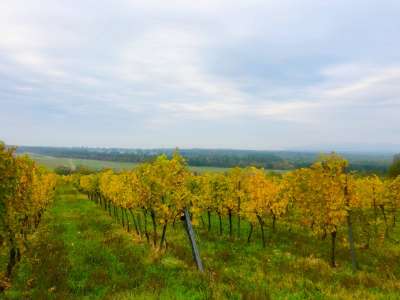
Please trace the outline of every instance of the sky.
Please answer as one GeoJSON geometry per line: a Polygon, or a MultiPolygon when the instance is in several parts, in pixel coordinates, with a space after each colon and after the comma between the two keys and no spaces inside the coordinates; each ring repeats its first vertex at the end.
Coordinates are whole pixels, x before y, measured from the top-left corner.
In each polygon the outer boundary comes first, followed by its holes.
{"type": "Polygon", "coordinates": [[[400,150],[400,0],[345,0],[325,1],[291,0],[199,1],[67,0],[51,1],[1,0],[0,8],[0,139],[9,144],[26,145],[151,148],[166,147],[199,148],[279,149],[324,149],[328,150],[355,149],[400,150]]]}

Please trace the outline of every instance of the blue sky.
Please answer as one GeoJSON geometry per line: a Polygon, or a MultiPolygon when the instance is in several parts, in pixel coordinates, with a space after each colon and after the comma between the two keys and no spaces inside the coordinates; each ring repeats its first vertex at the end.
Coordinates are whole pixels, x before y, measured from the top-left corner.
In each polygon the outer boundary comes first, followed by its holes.
{"type": "Polygon", "coordinates": [[[148,147],[194,147],[260,149],[304,149],[319,148],[328,150],[348,148],[366,149],[373,148],[384,150],[396,148],[400,143],[400,1],[340,1],[308,1],[304,0],[262,1],[128,1],[36,1],[2,0],[0,6],[0,138],[10,144],[68,146],[148,147]]]}

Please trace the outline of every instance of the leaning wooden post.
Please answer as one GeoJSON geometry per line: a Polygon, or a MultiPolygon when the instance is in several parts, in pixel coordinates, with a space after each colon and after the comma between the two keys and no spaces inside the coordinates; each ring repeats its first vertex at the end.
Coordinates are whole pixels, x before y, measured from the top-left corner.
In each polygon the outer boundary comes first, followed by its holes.
{"type": "Polygon", "coordinates": [[[187,208],[185,208],[184,211],[184,218],[185,226],[189,239],[191,246],[193,257],[197,265],[199,271],[203,272],[204,270],[197,245],[196,243],[195,236],[191,221],[189,212],[187,208]]]}

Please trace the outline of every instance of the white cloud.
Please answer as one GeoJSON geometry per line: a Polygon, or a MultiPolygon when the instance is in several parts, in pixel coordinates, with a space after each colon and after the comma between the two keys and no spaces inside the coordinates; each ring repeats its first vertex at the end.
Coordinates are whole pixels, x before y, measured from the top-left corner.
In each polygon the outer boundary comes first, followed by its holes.
{"type": "MultiPolygon", "coordinates": [[[[180,0],[139,2],[126,0],[116,3],[92,1],[41,1],[40,7],[35,1],[7,1],[0,2],[0,103],[7,105],[0,117],[25,111],[35,123],[43,122],[43,127],[51,126],[52,115],[85,118],[98,126],[99,131],[110,129],[110,123],[120,130],[126,130],[125,137],[131,133],[139,141],[147,141],[145,130],[159,131],[159,137],[166,130],[177,130],[177,136],[182,129],[203,122],[228,131],[230,127],[240,126],[259,133],[259,143],[253,147],[265,147],[262,141],[271,124],[277,124],[276,146],[289,145],[299,131],[311,134],[303,137],[305,144],[359,138],[369,130],[374,133],[378,125],[367,122],[372,118],[378,120],[380,130],[379,139],[390,141],[396,134],[393,128],[398,119],[400,92],[400,45],[395,28],[400,26],[397,11],[400,7],[396,1],[356,1],[352,4],[360,9],[350,12],[348,1],[320,2],[308,0],[298,1],[207,1],[193,2],[180,0]],[[143,136],[132,133],[144,131],[143,136]]],[[[234,138],[221,131],[213,140],[226,139],[226,146],[247,138],[243,132],[234,138]]],[[[82,139],[90,139],[94,129],[89,126],[75,133],[82,139]]],[[[207,145],[207,132],[199,131],[195,143],[207,145]]],[[[15,143],[23,143],[24,137],[18,132],[16,139],[15,143]]],[[[70,132],[66,125],[60,131],[70,132]]],[[[176,144],[184,143],[176,137],[176,144]]],[[[104,143],[96,137],[95,143],[104,143]]]]}

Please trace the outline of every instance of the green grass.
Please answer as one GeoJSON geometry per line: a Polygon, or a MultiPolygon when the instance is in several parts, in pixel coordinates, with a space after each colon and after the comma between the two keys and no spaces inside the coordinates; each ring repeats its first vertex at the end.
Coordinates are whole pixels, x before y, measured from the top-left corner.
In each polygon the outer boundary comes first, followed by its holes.
{"type": "Polygon", "coordinates": [[[122,170],[131,169],[137,166],[137,163],[122,162],[106,161],[99,160],[81,159],[69,158],[55,157],[29,153],[27,154],[40,165],[44,166],[52,170],[59,166],[63,166],[74,167],[81,165],[93,170],[100,170],[106,168],[110,168],[116,170],[122,170]]]}
{"type": "Polygon", "coordinates": [[[94,204],[68,187],[59,190],[53,207],[46,213],[37,233],[32,237],[28,251],[14,273],[12,288],[5,293],[6,299],[114,299],[140,296],[146,298],[157,299],[161,296],[179,295],[184,298],[188,295],[201,299],[207,288],[206,276],[198,276],[191,264],[186,264],[169,255],[162,256],[152,251],[146,243],[139,241],[122,229],[120,225],[115,223],[112,218],[94,204]],[[191,277],[194,281],[186,281],[191,277]]]}
{"type": "MultiPolygon", "coordinates": [[[[357,249],[361,270],[354,275],[351,270],[348,251],[342,232],[338,241],[337,268],[331,268],[328,263],[329,251],[329,241],[316,238],[298,228],[288,229],[284,224],[278,223],[277,232],[267,231],[268,243],[265,249],[261,247],[259,232],[255,230],[252,243],[246,244],[248,225],[242,221],[241,238],[228,236],[226,220],[224,220],[224,235],[218,236],[218,218],[212,217],[212,229],[210,233],[200,225],[195,227],[201,254],[206,271],[201,275],[195,268],[185,232],[179,221],[167,231],[167,249],[154,250],[131,232],[127,231],[103,210],[68,186],[59,188],[54,204],[46,213],[37,233],[31,238],[29,250],[15,271],[12,282],[12,288],[3,295],[9,299],[224,299],[400,299],[400,245],[386,242],[375,245],[368,250],[357,249]]],[[[400,235],[397,231],[397,240],[400,235]]]]}
{"type": "MultiPolygon", "coordinates": [[[[131,169],[136,167],[140,163],[122,162],[109,161],[97,160],[85,159],[67,158],[47,156],[38,154],[31,153],[27,153],[30,157],[40,165],[47,167],[48,169],[53,170],[59,166],[64,166],[75,167],[79,165],[84,166],[90,169],[95,170],[100,170],[106,168],[110,168],[116,171],[125,170],[131,169]]],[[[200,166],[192,166],[188,167],[193,171],[200,172],[225,172],[229,170],[229,168],[218,167],[200,166]]],[[[279,173],[287,172],[287,170],[270,170],[274,172],[279,173]]]]}
{"type": "MultiPolygon", "coordinates": [[[[29,156],[40,165],[44,166],[53,171],[57,166],[67,166],[73,168],[77,166],[84,166],[92,170],[100,170],[106,168],[110,168],[116,171],[125,170],[131,169],[136,167],[140,163],[122,162],[109,161],[97,160],[85,159],[67,158],[47,156],[33,153],[28,153],[29,156]]],[[[190,169],[194,171],[201,172],[224,172],[228,170],[228,168],[212,167],[199,167],[191,166],[190,169]]]]}

